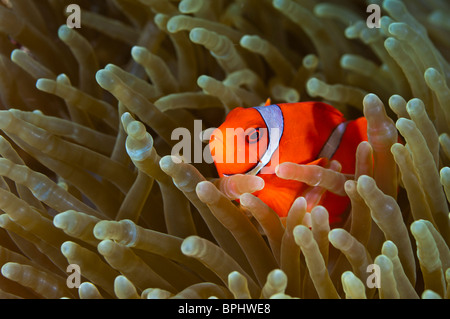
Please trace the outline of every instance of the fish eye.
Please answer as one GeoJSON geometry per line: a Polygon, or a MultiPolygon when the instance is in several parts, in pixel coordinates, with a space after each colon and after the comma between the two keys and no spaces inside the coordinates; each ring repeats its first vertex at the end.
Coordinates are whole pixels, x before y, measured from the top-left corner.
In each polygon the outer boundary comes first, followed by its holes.
{"type": "Polygon", "coordinates": [[[258,128],[254,128],[250,130],[248,134],[246,134],[246,142],[250,144],[256,143],[257,142],[261,139],[263,131],[258,128]]]}

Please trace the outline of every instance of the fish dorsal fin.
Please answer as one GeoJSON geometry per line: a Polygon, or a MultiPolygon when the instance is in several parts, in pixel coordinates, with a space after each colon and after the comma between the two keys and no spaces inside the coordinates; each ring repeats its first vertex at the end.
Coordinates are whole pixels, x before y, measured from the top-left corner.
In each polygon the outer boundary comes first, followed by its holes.
{"type": "Polygon", "coordinates": [[[268,106],[271,105],[271,100],[269,97],[266,101],[264,106],[268,106]]]}
{"type": "Polygon", "coordinates": [[[270,105],[259,107],[254,107],[260,114],[264,121],[268,130],[268,146],[265,152],[256,166],[245,174],[252,175],[257,175],[271,160],[274,154],[278,149],[280,140],[282,136],[284,128],[284,121],[283,114],[279,106],[275,104],[270,105]]]}

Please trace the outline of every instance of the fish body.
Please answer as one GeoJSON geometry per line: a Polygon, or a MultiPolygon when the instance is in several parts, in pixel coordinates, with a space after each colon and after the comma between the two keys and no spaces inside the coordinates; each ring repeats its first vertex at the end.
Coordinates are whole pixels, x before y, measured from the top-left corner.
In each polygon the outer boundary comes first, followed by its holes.
{"type": "MultiPolygon", "coordinates": [[[[265,185],[263,189],[254,193],[281,217],[286,217],[293,202],[297,197],[301,196],[311,187],[301,182],[279,178],[275,173],[275,167],[279,164],[286,162],[301,164],[327,166],[331,160],[337,160],[342,166],[341,174],[354,174],[355,168],[355,153],[360,142],[367,141],[367,123],[364,117],[349,121],[345,119],[342,113],[332,106],[321,102],[300,102],[275,104],[258,107],[244,108],[239,107],[232,110],[227,116],[223,124],[212,133],[209,145],[218,173],[220,177],[236,174],[245,174],[256,175],[264,179],[265,185]]],[[[325,192],[318,204],[325,206],[330,214],[330,223],[338,222],[349,205],[349,199],[345,196],[339,196],[330,192],[325,192]]]]}

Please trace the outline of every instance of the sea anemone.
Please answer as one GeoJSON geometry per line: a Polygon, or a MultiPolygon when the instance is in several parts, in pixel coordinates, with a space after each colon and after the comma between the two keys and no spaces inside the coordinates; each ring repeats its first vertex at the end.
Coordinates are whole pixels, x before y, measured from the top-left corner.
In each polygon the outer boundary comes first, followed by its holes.
{"type": "Polygon", "coordinates": [[[112,0],[42,1],[4,0],[0,1],[0,187],[0,298],[450,298],[449,203],[450,195],[450,69],[449,60],[450,8],[448,1],[352,0],[341,1],[297,0],[112,0]],[[203,129],[220,126],[228,112],[238,106],[249,107],[263,104],[268,97],[275,103],[316,100],[335,105],[349,120],[364,115],[368,122],[368,141],[360,144],[356,153],[356,172],[350,179],[339,178],[339,166],[318,172],[286,162],[283,173],[286,178],[303,178],[319,191],[326,189],[348,195],[352,204],[347,220],[330,227],[327,209],[314,205],[306,195],[296,199],[284,220],[251,193],[263,187],[257,177],[240,175],[218,179],[213,164],[206,160],[208,149],[200,137],[203,129]],[[191,135],[192,154],[174,155],[176,128],[186,128],[191,135]],[[71,28],[67,21],[75,18],[65,8],[75,2],[81,9],[81,28],[71,28]],[[369,28],[370,3],[382,8],[378,27],[369,28]],[[195,128],[195,120],[201,120],[202,131],[195,128]],[[81,273],[80,282],[70,281],[81,273]]]}

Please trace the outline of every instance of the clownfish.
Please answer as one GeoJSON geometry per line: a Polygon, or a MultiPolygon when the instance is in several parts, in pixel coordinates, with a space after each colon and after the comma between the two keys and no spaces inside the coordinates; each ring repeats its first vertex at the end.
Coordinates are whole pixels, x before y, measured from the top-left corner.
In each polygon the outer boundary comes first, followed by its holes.
{"type": "MultiPolygon", "coordinates": [[[[270,207],[281,217],[286,217],[295,199],[303,194],[310,186],[298,181],[282,179],[276,175],[275,168],[279,163],[290,162],[300,164],[319,165],[326,168],[331,160],[336,160],[342,165],[341,174],[355,174],[355,153],[360,142],[367,141],[367,122],[364,116],[350,121],[346,120],[341,112],[332,106],[321,102],[306,102],[271,104],[269,99],[266,105],[246,108],[238,107],[229,112],[223,124],[212,132],[209,142],[211,152],[219,177],[241,174],[254,175],[261,177],[265,183],[264,188],[254,194],[270,207]]],[[[326,191],[322,196],[318,204],[323,206],[328,210],[331,224],[342,221],[342,216],[346,212],[350,202],[348,196],[342,196],[326,191]]]]}

